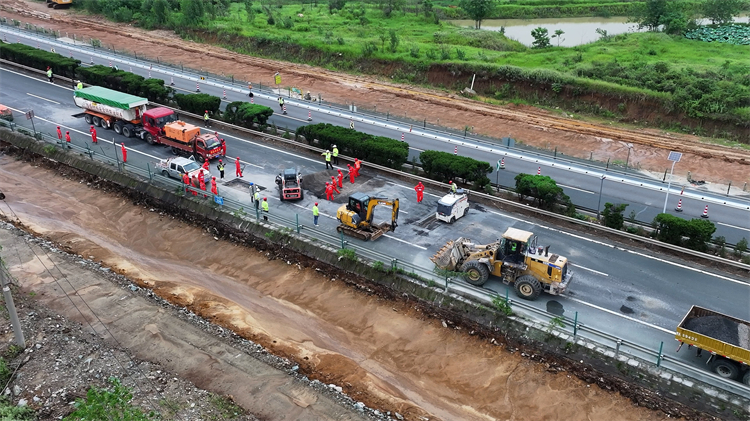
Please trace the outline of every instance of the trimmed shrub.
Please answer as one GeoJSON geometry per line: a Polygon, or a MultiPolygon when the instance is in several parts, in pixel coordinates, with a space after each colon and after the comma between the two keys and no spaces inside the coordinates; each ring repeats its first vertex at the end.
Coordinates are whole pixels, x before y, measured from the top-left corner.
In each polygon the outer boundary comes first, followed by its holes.
{"type": "Polygon", "coordinates": [[[164,104],[168,103],[170,96],[174,91],[172,88],[164,86],[164,81],[160,79],[146,79],[141,76],[125,71],[99,65],[88,67],[79,67],[76,72],[80,80],[89,84],[101,86],[118,91],[147,98],[151,101],[164,104]]]}
{"type": "Polygon", "coordinates": [[[211,114],[218,114],[221,102],[221,98],[203,93],[199,93],[195,94],[175,94],[174,99],[180,109],[192,113],[202,116],[206,110],[211,114]]]}
{"type": "Polygon", "coordinates": [[[693,250],[704,251],[707,249],[707,245],[716,229],[715,225],[710,221],[703,219],[693,219],[689,221],[666,213],[660,213],[654,219],[654,223],[656,227],[656,238],[667,243],[677,245],[682,245],[693,250]]]}
{"type": "Polygon", "coordinates": [[[236,101],[227,105],[224,114],[224,120],[232,124],[238,125],[249,128],[252,128],[253,124],[264,125],[273,113],[273,110],[269,107],[240,101],[236,101]]]}
{"type": "Polygon", "coordinates": [[[515,188],[520,200],[524,200],[525,197],[533,197],[535,202],[543,209],[554,209],[556,204],[567,208],[564,213],[569,214],[574,211],[570,199],[556,183],[553,179],[548,176],[526,174],[521,172],[515,178],[516,185],[515,188]]]}
{"type": "Polygon", "coordinates": [[[358,158],[376,164],[399,170],[408,159],[409,145],[404,142],[386,137],[369,135],[349,128],[340,127],[325,123],[299,127],[296,134],[304,136],[310,145],[316,139],[320,142],[319,146],[326,149],[331,149],[331,145],[336,144],[342,154],[358,158]]]}
{"type": "Polygon", "coordinates": [[[474,183],[474,189],[479,190],[490,181],[487,174],[492,172],[493,168],[486,162],[477,160],[440,151],[427,150],[420,153],[419,158],[423,169],[429,178],[441,181],[446,181],[461,178],[466,183],[470,182],[474,183]]]}
{"type": "Polygon", "coordinates": [[[6,44],[0,43],[0,58],[40,70],[46,71],[47,67],[51,67],[54,74],[71,78],[75,78],[76,70],[80,65],[81,61],[66,57],[59,54],[50,52],[21,44],[6,44]]]}

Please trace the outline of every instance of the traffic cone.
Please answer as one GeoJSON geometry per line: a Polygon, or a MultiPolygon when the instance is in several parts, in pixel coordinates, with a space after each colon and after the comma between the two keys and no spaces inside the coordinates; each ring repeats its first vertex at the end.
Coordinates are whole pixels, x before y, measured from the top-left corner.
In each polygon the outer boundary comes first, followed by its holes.
{"type": "Polygon", "coordinates": [[[401,139],[402,142],[405,141],[405,134],[403,133],[402,132],[401,139]]]}
{"type": "Polygon", "coordinates": [[[109,67],[112,68],[113,67],[111,61],[109,61],[109,67]]]}
{"type": "Polygon", "coordinates": [[[170,86],[174,86],[175,85],[174,82],[173,77],[170,77],[170,86]]]}
{"type": "Polygon", "coordinates": [[[457,145],[454,149],[454,155],[457,155],[457,145]]]}
{"type": "Polygon", "coordinates": [[[252,96],[250,101],[252,105],[253,103],[254,105],[254,99],[252,96]]]}
{"type": "Polygon", "coordinates": [[[674,211],[681,212],[683,211],[682,206],[682,199],[680,198],[678,202],[677,206],[674,211]]]}
{"type": "Polygon", "coordinates": [[[197,82],[196,85],[196,92],[200,92],[199,84],[197,82]]]}
{"type": "Polygon", "coordinates": [[[541,175],[541,167],[538,167],[538,170],[537,175],[541,175]]]}
{"type": "Polygon", "coordinates": [[[152,78],[151,77],[151,73],[149,69],[148,74],[148,79],[152,78]]]}
{"type": "Polygon", "coordinates": [[[412,127],[414,126],[410,125],[410,134],[412,131],[412,127]]]}
{"type": "Polygon", "coordinates": [[[224,99],[228,98],[226,96],[226,90],[223,90],[223,99],[224,99]]]}
{"type": "Polygon", "coordinates": [[[133,73],[132,72],[132,66],[129,66],[129,72],[133,73]]]}
{"type": "Polygon", "coordinates": [[[93,58],[91,55],[90,58],[90,64],[92,64],[93,66],[94,62],[93,58]]]}
{"type": "Polygon", "coordinates": [[[283,110],[283,115],[287,115],[287,112],[286,107],[284,104],[282,108],[283,110]]]}
{"type": "Polygon", "coordinates": [[[703,218],[709,219],[708,212],[708,205],[706,205],[704,209],[703,214],[700,216],[703,218]]]}
{"type": "Polygon", "coordinates": [[[311,112],[312,111],[308,111],[308,119],[307,119],[308,121],[312,121],[311,112]]]}
{"type": "Polygon", "coordinates": [[[500,169],[505,169],[504,157],[503,159],[502,157],[500,165],[500,169]]]}

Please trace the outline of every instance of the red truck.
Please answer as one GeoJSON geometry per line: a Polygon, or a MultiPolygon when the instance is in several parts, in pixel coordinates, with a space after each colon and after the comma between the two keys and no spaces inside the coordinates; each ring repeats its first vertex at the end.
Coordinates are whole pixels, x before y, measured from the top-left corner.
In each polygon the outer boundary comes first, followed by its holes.
{"type": "Polygon", "coordinates": [[[127,137],[138,137],[152,145],[159,144],[170,146],[175,155],[195,156],[197,160],[201,162],[220,156],[221,146],[216,136],[207,134],[201,135],[198,127],[179,121],[174,111],[165,107],[147,109],[148,99],[112,90],[107,88],[93,86],[87,88],[79,89],[74,92],[74,100],[77,106],[84,109],[84,118],[87,123],[107,129],[112,129],[117,133],[127,137]]]}

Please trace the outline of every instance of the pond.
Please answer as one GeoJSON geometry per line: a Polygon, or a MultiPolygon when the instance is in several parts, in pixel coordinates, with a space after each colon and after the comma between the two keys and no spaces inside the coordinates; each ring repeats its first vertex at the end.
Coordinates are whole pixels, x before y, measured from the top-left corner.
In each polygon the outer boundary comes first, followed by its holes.
{"type": "MultiPolygon", "coordinates": [[[[588,43],[598,40],[600,36],[595,30],[599,28],[611,35],[639,31],[636,24],[627,22],[628,17],[613,17],[609,18],[597,17],[580,17],[578,18],[543,18],[530,20],[518,19],[506,19],[484,20],[481,25],[483,30],[499,31],[504,27],[506,36],[529,46],[534,42],[530,32],[537,27],[542,27],[548,29],[550,37],[556,30],[560,29],[565,32],[560,38],[559,45],[569,47],[588,43]]],[[[470,20],[453,20],[449,23],[462,27],[474,27],[474,22],[470,20]]],[[[735,19],[734,21],[748,23],[750,19],[747,15],[735,19]]],[[[551,42],[553,46],[558,46],[558,38],[552,38],[551,42]]]]}

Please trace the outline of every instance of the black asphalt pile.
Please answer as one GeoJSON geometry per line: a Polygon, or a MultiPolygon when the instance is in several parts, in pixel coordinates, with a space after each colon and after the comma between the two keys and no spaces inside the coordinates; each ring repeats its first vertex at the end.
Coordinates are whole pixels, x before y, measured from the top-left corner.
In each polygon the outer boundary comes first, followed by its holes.
{"type": "Polygon", "coordinates": [[[730,319],[719,316],[703,316],[705,317],[690,318],[684,323],[684,328],[736,346],[740,346],[739,335],[739,328],[740,324],[730,319]]]}
{"type": "MultiPolygon", "coordinates": [[[[310,174],[303,174],[303,188],[309,194],[313,194],[321,200],[326,200],[325,186],[325,182],[331,182],[331,176],[338,177],[338,172],[335,170],[326,170],[310,174]]],[[[372,177],[363,175],[357,177],[354,184],[350,183],[347,171],[342,171],[344,175],[343,188],[339,188],[340,194],[337,194],[334,190],[334,202],[339,203],[346,203],[350,194],[360,190],[367,194],[371,186],[364,184],[373,179],[372,177]]]]}

